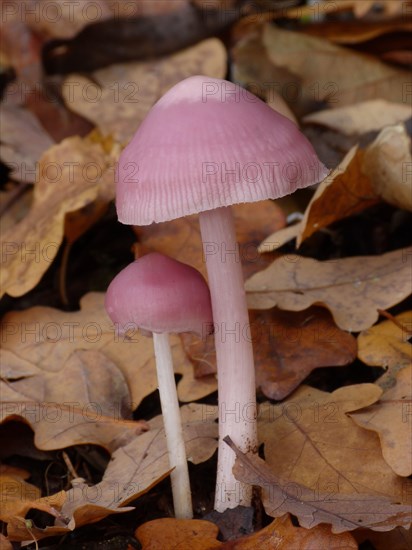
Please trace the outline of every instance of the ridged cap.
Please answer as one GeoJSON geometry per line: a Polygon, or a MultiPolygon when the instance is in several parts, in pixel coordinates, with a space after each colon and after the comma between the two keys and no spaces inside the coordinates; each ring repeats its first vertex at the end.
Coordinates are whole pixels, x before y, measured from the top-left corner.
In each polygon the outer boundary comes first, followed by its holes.
{"type": "Polygon", "coordinates": [[[187,332],[194,332],[201,335],[211,332],[212,324],[212,312],[208,285],[202,275],[195,268],[158,253],[150,253],[135,261],[124,269],[113,279],[108,288],[105,299],[105,308],[112,321],[117,324],[120,333],[131,324],[147,331],[159,333],[172,332],[176,333],[187,332]]]}
{"type": "Polygon", "coordinates": [[[199,212],[243,202],[253,202],[270,198],[278,198],[318,182],[325,178],[328,172],[319,160],[309,141],[290,120],[273,110],[258,98],[239,86],[227,81],[203,76],[194,76],[183,80],[172,88],[152,107],[130,143],[121,154],[118,165],[117,194],[117,209],[119,220],[126,224],[143,225],[174,219],[199,212]]]}

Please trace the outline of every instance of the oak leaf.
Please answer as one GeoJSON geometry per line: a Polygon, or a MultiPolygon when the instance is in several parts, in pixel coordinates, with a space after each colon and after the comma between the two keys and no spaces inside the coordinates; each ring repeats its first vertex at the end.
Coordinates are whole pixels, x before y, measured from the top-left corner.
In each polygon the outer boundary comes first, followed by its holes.
{"type": "Polygon", "coordinates": [[[409,106],[396,103],[392,103],[383,99],[371,99],[371,100],[333,109],[320,110],[305,116],[302,120],[306,123],[318,124],[348,135],[359,134],[380,130],[385,127],[395,125],[396,123],[405,121],[411,116],[409,106]]]}
{"type": "Polygon", "coordinates": [[[405,83],[410,81],[410,76],[407,71],[394,68],[387,65],[371,56],[358,53],[331,43],[324,39],[297,32],[282,29],[266,23],[263,30],[263,41],[269,57],[274,64],[291,72],[301,78],[302,86],[302,92],[310,99],[318,101],[326,101],[333,107],[347,105],[379,97],[392,102],[401,103],[405,101],[404,95],[405,83]]]}
{"type": "MultiPolygon", "coordinates": [[[[270,256],[264,258],[260,256],[257,249],[259,244],[265,235],[281,228],[285,223],[285,216],[280,207],[270,201],[263,201],[256,203],[235,204],[231,207],[234,217],[237,241],[239,245],[237,252],[238,258],[242,263],[243,272],[246,277],[270,264],[270,256]]],[[[206,264],[203,251],[198,216],[194,215],[159,224],[141,227],[135,227],[134,231],[144,247],[169,255],[178,260],[193,266],[206,276],[206,264]]],[[[213,248],[210,253],[214,252],[213,248]]]]}
{"type": "MultiPolygon", "coordinates": [[[[362,384],[342,388],[330,393],[302,386],[286,401],[277,405],[262,404],[258,417],[258,429],[260,440],[264,445],[266,466],[281,483],[280,487],[299,497],[301,489],[305,491],[306,498],[319,505],[326,501],[332,506],[334,502],[352,501],[352,507],[359,498],[359,506],[363,506],[362,500],[369,503],[367,512],[383,512],[377,507],[382,505],[384,510],[391,501],[410,503],[412,482],[397,476],[382,457],[381,446],[377,434],[356,425],[346,412],[369,406],[377,401],[383,392],[375,384],[362,384]]],[[[368,528],[379,527],[379,517],[369,517],[368,528]],[[371,522],[375,522],[375,527],[371,527],[371,522]]],[[[272,510],[274,503],[269,490],[264,494],[272,510]]],[[[406,525],[404,521],[391,525],[406,525]]]]}
{"type": "Polygon", "coordinates": [[[39,178],[35,186],[33,205],[25,218],[2,234],[1,277],[1,295],[7,293],[12,296],[20,296],[35,287],[56,256],[63,237],[65,214],[78,209],[93,201],[98,195],[100,186],[105,186],[108,182],[112,184],[114,194],[114,180],[112,160],[105,154],[100,146],[80,137],[72,137],[48,149],[39,162],[39,178]]]}
{"type": "Polygon", "coordinates": [[[351,534],[343,533],[339,535],[332,534],[329,527],[325,525],[317,526],[310,530],[293,526],[289,516],[285,515],[262,529],[244,537],[224,543],[217,541],[218,527],[213,523],[203,520],[182,520],[166,518],[150,521],[140,526],[136,531],[136,536],[142,544],[144,550],[164,550],[189,547],[194,550],[210,550],[216,548],[223,550],[254,550],[258,548],[276,548],[276,550],[309,550],[315,548],[319,550],[356,550],[357,545],[351,534]]]}
{"type": "Polygon", "coordinates": [[[30,111],[21,107],[4,105],[0,107],[0,115],[2,122],[2,136],[0,148],[0,156],[5,164],[11,168],[11,176],[14,180],[30,183],[36,182],[36,174],[37,162],[45,151],[51,147],[54,143],[37,119],[30,111]]]}
{"type": "Polygon", "coordinates": [[[291,513],[298,517],[300,524],[309,530],[320,524],[325,523],[332,525],[332,533],[340,533],[353,530],[365,525],[370,529],[381,531],[388,531],[399,525],[409,526],[412,521],[412,516],[409,505],[394,503],[391,499],[366,495],[345,495],[335,494],[331,500],[329,493],[320,493],[314,499],[313,491],[302,485],[295,483],[292,488],[285,481],[274,474],[264,460],[252,453],[245,454],[238,450],[227,435],[224,440],[234,451],[237,457],[233,471],[236,478],[248,484],[260,486],[263,490],[263,502],[266,512],[274,517],[281,516],[286,512],[291,513]]]}
{"type": "Polygon", "coordinates": [[[396,385],[384,393],[378,403],[373,404],[364,409],[350,414],[351,418],[361,427],[377,432],[381,441],[383,457],[396,474],[406,477],[412,475],[412,437],[411,422],[412,400],[412,365],[399,371],[396,377],[396,385]]]}
{"type": "MultiPolygon", "coordinates": [[[[101,482],[93,486],[89,487],[80,482],[67,492],[66,504],[62,507],[62,515],[72,518],[68,524],[68,528],[72,529],[97,520],[97,513],[100,519],[115,511],[121,512],[125,506],[166,477],[170,472],[166,440],[164,433],[162,416],[157,416],[148,422],[149,431],[133,441],[116,450],[112,455],[101,482]]],[[[196,464],[204,461],[211,457],[217,447],[218,428],[216,421],[218,415],[217,407],[191,404],[181,407],[182,428],[188,460],[196,464]]]]}
{"type": "Polygon", "coordinates": [[[63,94],[67,106],[98,126],[103,135],[112,135],[117,142],[125,144],[130,140],[139,125],[155,102],[169,89],[178,82],[187,77],[198,74],[214,77],[223,78],[226,72],[226,51],[219,39],[211,38],[184,50],[158,60],[117,64],[95,71],[90,79],[75,73],[66,79],[63,86],[63,94]],[[85,90],[94,95],[93,102],[85,95],[85,90]]]}
{"type": "MultiPolygon", "coordinates": [[[[80,301],[80,312],[67,312],[47,307],[35,307],[19,312],[11,312],[4,316],[0,327],[3,348],[13,352],[23,364],[33,364],[46,373],[58,373],[74,352],[80,350],[100,352],[125,379],[130,392],[129,409],[135,409],[145,397],[157,389],[157,380],[152,339],[142,335],[135,326],[131,326],[127,334],[123,336],[118,335],[104,308],[104,293],[88,293],[80,301]]],[[[183,401],[187,401],[199,399],[215,391],[217,384],[214,378],[195,380],[191,363],[186,357],[178,336],[171,335],[170,338],[176,373],[183,376],[178,385],[179,398],[183,401]]],[[[119,413],[119,398],[112,400],[110,407],[117,403],[111,414],[119,413]]]]}
{"type": "Polygon", "coordinates": [[[368,175],[373,185],[375,192],[385,201],[397,207],[412,211],[412,196],[411,192],[412,180],[412,175],[411,168],[412,164],[411,147],[411,139],[402,123],[396,126],[391,126],[383,129],[373,143],[366,148],[362,167],[364,172],[368,175]]]}
{"type": "Polygon", "coordinates": [[[268,309],[275,306],[292,311],[299,311],[307,308],[313,304],[325,305],[331,312],[335,322],[339,327],[350,332],[364,330],[373,325],[378,318],[378,309],[385,309],[399,302],[410,294],[410,263],[407,258],[412,253],[412,248],[405,248],[377,256],[353,257],[321,262],[313,259],[297,256],[284,256],[276,260],[266,269],[252,276],[245,285],[248,296],[248,304],[251,309],[268,309]]]}
{"type": "Polygon", "coordinates": [[[35,443],[38,448],[44,450],[60,449],[72,445],[90,443],[99,444],[111,451],[138,435],[147,428],[146,423],[129,420],[131,416],[129,391],[125,380],[120,370],[106,357],[99,351],[76,350],[61,364],[51,366],[56,370],[47,370],[20,358],[9,350],[3,349],[1,360],[1,379],[0,384],[2,399],[0,421],[20,419],[29,424],[35,432],[35,443]]]}
{"type": "MultiPolygon", "coordinates": [[[[270,311],[249,311],[250,325],[242,335],[252,341],[256,374],[256,385],[268,399],[281,400],[291,393],[314,368],[346,365],[355,359],[357,346],[354,337],[336,327],[329,313],[319,308],[311,308],[303,312],[286,312],[274,309],[270,311]]],[[[199,375],[217,372],[213,336],[201,339],[191,335],[183,335],[183,341],[188,355],[195,364],[199,375]]]]}

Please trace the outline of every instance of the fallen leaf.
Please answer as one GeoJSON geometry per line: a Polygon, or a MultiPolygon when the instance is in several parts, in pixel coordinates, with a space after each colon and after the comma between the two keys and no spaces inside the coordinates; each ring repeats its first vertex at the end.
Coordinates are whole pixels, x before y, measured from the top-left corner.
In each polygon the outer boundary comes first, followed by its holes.
{"type": "MultiPolygon", "coordinates": [[[[246,277],[268,265],[271,257],[263,258],[258,252],[258,246],[264,236],[284,226],[285,222],[285,216],[280,207],[271,201],[262,201],[257,203],[236,204],[231,207],[234,215],[236,234],[239,245],[239,258],[242,263],[244,276],[246,277]]],[[[143,245],[148,248],[168,255],[178,260],[194,267],[206,277],[206,265],[203,253],[198,216],[194,215],[163,223],[155,224],[148,226],[134,228],[135,233],[143,245]]]]}
{"type": "Polygon", "coordinates": [[[213,523],[203,520],[181,520],[169,518],[164,518],[148,522],[140,526],[136,531],[136,536],[141,543],[144,550],[162,550],[170,548],[179,549],[184,549],[189,547],[194,550],[209,550],[216,548],[223,550],[255,550],[259,548],[276,548],[276,550],[308,550],[316,548],[316,550],[344,550],[357,549],[357,544],[351,535],[347,533],[338,535],[332,534],[329,527],[324,525],[317,526],[310,530],[293,526],[289,516],[285,515],[262,529],[250,535],[224,543],[217,541],[218,527],[213,523]]]}
{"type": "MultiPolygon", "coordinates": [[[[309,529],[294,526],[289,515],[287,514],[275,520],[265,528],[249,536],[234,542],[227,544],[227,550],[231,549],[233,543],[233,548],[239,548],[239,550],[254,550],[258,548],[275,548],[277,550],[355,550],[358,548],[356,542],[350,533],[333,534],[329,526],[321,524],[309,529]]],[[[221,548],[224,550],[226,545],[221,548]]]]}
{"type": "Polygon", "coordinates": [[[402,329],[390,320],[384,321],[360,333],[358,337],[358,358],[369,366],[380,366],[388,369],[382,377],[378,379],[376,383],[384,389],[392,388],[396,383],[395,375],[398,371],[412,365],[411,345],[408,341],[411,328],[412,328],[412,311],[407,311],[395,317],[397,322],[406,328],[402,329]]]}
{"type": "MultiPolygon", "coordinates": [[[[95,521],[116,511],[121,512],[128,503],[145,493],[152,487],[166,477],[170,472],[166,440],[164,433],[162,416],[157,416],[148,422],[150,430],[145,434],[116,450],[112,455],[101,482],[90,487],[81,482],[67,492],[66,504],[62,507],[62,515],[72,518],[68,525],[70,529],[95,521]]],[[[211,457],[217,448],[218,429],[216,421],[218,416],[217,407],[194,404],[190,404],[181,407],[182,426],[188,460],[196,464],[204,461],[211,457]]]]}
{"type": "Polygon", "coordinates": [[[106,357],[100,351],[76,350],[62,363],[52,367],[49,371],[41,369],[4,348],[1,360],[1,379],[0,384],[2,399],[0,421],[21,419],[32,427],[35,433],[35,445],[42,450],[52,450],[78,444],[92,443],[100,445],[111,451],[138,435],[147,428],[146,422],[135,422],[131,420],[130,399],[128,388],[120,370],[106,357]]]}
{"type": "Polygon", "coordinates": [[[264,455],[269,468],[292,489],[295,482],[312,491],[312,498],[319,501],[319,493],[327,494],[330,501],[339,496],[350,495],[354,497],[364,494],[381,498],[394,498],[407,503],[410,499],[412,482],[397,476],[382,457],[381,446],[377,434],[356,425],[346,413],[368,406],[376,402],[382,394],[382,390],[374,384],[362,384],[339,388],[330,394],[316,389],[302,386],[296,390],[292,396],[282,403],[275,405],[266,404],[261,406],[258,417],[258,430],[261,443],[264,443],[264,455]]]}
{"type": "Polygon", "coordinates": [[[90,79],[77,74],[69,76],[63,84],[63,94],[68,107],[94,123],[98,126],[103,135],[111,135],[117,141],[123,144],[128,142],[151,107],[168,89],[184,78],[198,74],[219,78],[224,78],[226,71],[226,51],[223,45],[218,39],[213,38],[159,60],[114,65],[94,72],[90,79]]]}
{"type": "Polygon", "coordinates": [[[406,121],[411,115],[411,111],[409,106],[398,103],[394,103],[381,99],[372,99],[367,101],[359,102],[355,104],[337,108],[321,110],[307,115],[303,118],[303,122],[322,125],[347,135],[359,134],[380,130],[387,126],[395,125],[396,123],[406,121]]]}
{"type": "Polygon", "coordinates": [[[324,39],[297,32],[282,29],[266,23],[263,30],[263,42],[267,50],[269,57],[274,64],[287,70],[300,77],[302,81],[301,91],[304,96],[315,101],[325,101],[332,107],[344,106],[379,97],[392,102],[405,103],[405,83],[409,82],[410,76],[407,71],[393,68],[370,56],[349,50],[331,43],[324,39]]]}
{"type": "MultiPolygon", "coordinates": [[[[256,385],[268,399],[281,400],[288,395],[316,368],[330,366],[342,366],[352,362],[356,356],[356,341],[352,336],[336,327],[329,313],[319,308],[312,308],[303,312],[295,313],[275,310],[260,312],[253,311],[249,312],[250,326],[241,334],[253,342],[254,358],[256,374],[256,385]]],[[[203,374],[216,373],[216,360],[213,337],[203,339],[190,335],[184,335],[183,340],[188,355],[193,362],[197,364],[197,372],[203,374]]]]}
{"type": "Polygon", "coordinates": [[[275,517],[280,516],[287,512],[297,516],[301,525],[309,529],[324,523],[331,524],[332,533],[340,533],[353,530],[365,525],[370,529],[381,531],[388,531],[399,525],[410,525],[412,518],[409,505],[394,503],[388,498],[365,495],[334,495],[332,500],[328,499],[329,493],[319,493],[314,500],[313,491],[302,485],[294,483],[292,488],[288,487],[284,480],[275,475],[264,461],[255,454],[249,453],[245,454],[238,450],[227,435],[224,440],[234,451],[237,457],[233,471],[236,478],[251,485],[256,485],[264,489],[263,502],[266,513],[275,517]]]}
{"type": "Polygon", "coordinates": [[[66,499],[66,493],[61,491],[48,497],[36,498],[32,500],[21,498],[14,502],[14,506],[8,508],[8,513],[2,516],[2,520],[7,524],[7,532],[9,541],[26,541],[39,540],[47,536],[55,536],[61,534],[66,531],[55,527],[48,527],[45,529],[40,529],[36,527],[32,520],[25,520],[25,517],[30,510],[33,509],[48,513],[56,518],[62,518],[61,510],[66,499]]]}
{"type": "Polygon", "coordinates": [[[374,550],[404,550],[412,548],[412,529],[406,530],[401,527],[399,527],[391,531],[383,533],[379,533],[365,529],[359,529],[354,532],[354,536],[359,543],[368,542],[373,545],[374,550]]]}
{"type": "Polygon", "coordinates": [[[321,182],[307,207],[299,228],[296,245],[297,249],[304,240],[320,229],[329,225],[336,221],[358,213],[365,209],[378,203],[380,199],[373,186],[372,182],[363,168],[364,152],[355,146],[347,154],[340,164],[321,182]]]}
{"type": "Polygon", "coordinates": [[[163,518],[144,523],[136,530],[135,534],[142,546],[142,550],[166,550],[172,547],[177,550],[182,550],[189,547],[193,550],[211,550],[215,548],[224,548],[223,544],[216,540],[219,529],[214,523],[204,520],[195,519],[191,520],[167,518],[163,518]]]}
{"type": "Polygon", "coordinates": [[[383,457],[397,475],[406,477],[412,475],[412,465],[411,461],[412,451],[412,436],[411,423],[412,401],[412,365],[399,371],[396,377],[396,385],[384,393],[378,403],[371,405],[364,410],[358,411],[350,414],[351,418],[361,427],[377,432],[381,441],[383,457]]]}
{"type": "Polygon", "coordinates": [[[301,221],[292,225],[284,228],[271,234],[270,236],[265,238],[261,243],[258,248],[258,252],[261,253],[270,252],[276,250],[281,247],[288,242],[297,237],[301,230],[301,221]]]}
{"type": "Polygon", "coordinates": [[[400,125],[388,127],[383,129],[377,138],[365,151],[362,168],[372,181],[375,192],[387,202],[397,207],[412,211],[412,195],[411,191],[412,183],[412,158],[410,150],[411,146],[411,140],[405,129],[404,125],[400,125]]]}
{"type": "Polygon", "coordinates": [[[114,192],[113,160],[104,153],[101,147],[78,137],[72,137],[50,148],[42,157],[39,164],[39,179],[36,183],[32,208],[25,218],[2,234],[2,266],[1,295],[7,293],[11,296],[20,296],[35,287],[57,254],[63,235],[65,214],[78,209],[91,202],[98,196],[100,186],[111,184],[114,192]]]}
{"type": "Polygon", "coordinates": [[[38,161],[44,152],[55,143],[40,124],[35,116],[29,111],[21,107],[2,105],[0,108],[0,115],[2,122],[2,136],[0,148],[0,156],[5,164],[11,169],[11,177],[16,180],[33,184],[36,180],[37,165],[38,161]]]}
{"type": "MultiPolygon", "coordinates": [[[[130,330],[126,336],[119,336],[107,315],[104,306],[104,293],[89,293],[83,297],[80,303],[81,310],[77,312],[68,312],[46,307],[36,307],[18,312],[11,312],[2,318],[1,335],[2,347],[18,356],[15,363],[33,367],[42,371],[42,377],[47,373],[59,373],[74,352],[81,350],[104,353],[105,359],[115,367],[119,375],[123,374],[130,392],[129,410],[135,409],[143,399],[157,388],[157,380],[152,339],[142,335],[135,326],[130,326],[130,330]]],[[[183,376],[178,385],[179,398],[184,402],[199,399],[216,390],[217,384],[215,377],[203,380],[194,378],[192,363],[186,358],[178,336],[171,335],[170,339],[176,373],[183,376]]],[[[115,406],[110,415],[119,415],[120,400],[112,399],[111,404],[109,396],[108,406],[115,406]]],[[[30,384],[36,383],[32,376],[30,384]]],[[[112,392],[111,385],[106,391],[112,392]]],[[[21,373],[25,378],[30,375],[21,373]]]]}
{"type": "Polygon", "coordinates": [[[1,532],[0,534],[0,546],[1,550],[13,550],[13,546],[12,545],[1,532]]]}
{"type": "Polygon", "coordinates": [[[68,3],[63,0],[36,0],[36,9],[27,11],[25,19],[29,27],[37,33],[47,38],[72,38],[86,26],[97,22],[112,18],[116,2],[109,2],[106,0],[80,0],[73,3],[68,3]]]}
{"type": "Polygon", "coordinates": [[[248,304],[250,309],[268,309],[275,306],[292,311],[300,311],[314,304],[325,305],[331,312],[335,322],[341,329],[351,332],[357,332],[368,328],[376,322],[379,316],[378,309],[386,309],[398,303],[410,294],[410,263],[407,258],[412,253],[412,248],[405,248],[378,256],[354,257],[321,262],[310,258],[295,256],[284,256],[277,259],[266,269],[252,276],[246,283],[246,290],[248,294],[248,304]]]}

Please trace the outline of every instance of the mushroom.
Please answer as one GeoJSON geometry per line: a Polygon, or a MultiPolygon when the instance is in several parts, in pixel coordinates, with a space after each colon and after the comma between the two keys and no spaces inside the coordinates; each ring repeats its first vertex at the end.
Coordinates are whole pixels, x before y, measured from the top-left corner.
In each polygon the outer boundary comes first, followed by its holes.
{"type": "Polygon", "coordinates": [[[320,161],[308,140],[290,120],[273,110],[255,96],[236,84],[204,76],[194,76],[183,80],[172,88],[152,107],[131,141],[120,156],[117,174],[117,209],[119,221],[126,224],[147,225],[198,213],[212,303],[217,358],[219,407],[219,442],[215,505],[217,511],[251,503],[250,489],[235,479],[232,472],[236,454],[222,440],[228,434],[242,452],[257,451],[257,445],[255,377],[252,344],[248,335],[249,320],[240,257],[230,205],[278,198],[323,180],[328,172],[320,161]]]}
{"type": "Polygon", "coordinates": [[[175,514],[177,518],[193,518],[189,476],[173,367],[169,338],[169,333],[194,332],[201,335],[210,333],[213,327],[209,288],[201,273],[192,267],[158,253],[150,253],[135,261],[120,272],[109,285],[105,300],[106,311],[113,322],[117,324],[120,330],[125,330],[130,324],[153,334],[158,384],[170,466],[174,470],[170,473],[175,514]]]}

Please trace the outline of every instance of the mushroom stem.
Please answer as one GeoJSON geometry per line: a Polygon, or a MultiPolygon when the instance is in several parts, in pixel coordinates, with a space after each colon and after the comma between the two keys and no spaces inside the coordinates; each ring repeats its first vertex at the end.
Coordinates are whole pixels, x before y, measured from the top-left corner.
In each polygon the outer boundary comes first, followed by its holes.
{"type": "Polygon", "coordinates": [[[215,509],[220,512],[241,505],[248,506],[251,502],[251,487],[236,480],[232,472],[236,456],[232,449],[222,439],[228,435],[242,452],[257,452],[256,402],[255,371],[249,321],[239,247],[236,241],[234,222],[230,207],[223,207],[203,212],[199,215],[204,254],[207,268],[213,315],[218,371],[219,429],[218,463],[215,502],[215,509]]]}
{"type": "Polygon", "coordinates": [[[191,496],[189,475],[178,400],[177,395],[172,358],[168,333],[153,333],[153,338],[156,362],[158,385],[170,465],[173,470],[170,475],[175,514],[176,519],[191,519],[193,515],[191,496]]]}

